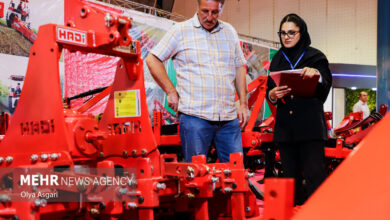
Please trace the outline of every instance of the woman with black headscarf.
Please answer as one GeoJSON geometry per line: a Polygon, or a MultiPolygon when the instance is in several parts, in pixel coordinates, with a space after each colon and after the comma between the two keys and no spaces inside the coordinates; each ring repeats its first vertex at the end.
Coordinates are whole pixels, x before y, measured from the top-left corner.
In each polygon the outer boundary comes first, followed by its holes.
{"type": "Polygon", "coordinates": [[[272,60],[270,67],[271,72],[283,70],[302,69],[302,75],[303,79],[311,78],[315,75],[321,75],[315,91],[313,97],[295,97],[290,94],[291,89],[286,86],[277,86],[270,76],[268,77],[267,86],[267,97],[271,103],[277,105],[277,110],[274,131],[274,141],[278,146],[281,158],[284,177],[295,178],[295,205],[301,205],[313,193],[326,177],[325,164],[324,145],[327,138],[327,133],[326,122],[324,116],[323,104],[328,96],[332,82],[332,78],[327,58],[322,52],[314,48],[310,47],[311,42],[305,21],[296,14],[289,14],[282,19],[278,33],[282,47],[275,55],[272,60]],[[303,179],[306,183],[304,190],[303,186],[303,179]]]}

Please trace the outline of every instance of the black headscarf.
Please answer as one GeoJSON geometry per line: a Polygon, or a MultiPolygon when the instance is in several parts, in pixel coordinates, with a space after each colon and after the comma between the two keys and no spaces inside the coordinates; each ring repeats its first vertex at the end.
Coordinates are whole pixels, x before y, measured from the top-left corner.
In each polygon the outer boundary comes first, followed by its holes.
{"type": "Polygon", "coordinates": [[[292,69],[289,63],[284,56],[282,50],[287,56],[293,65],[295,64],[304,51],[306,53],[299,62],[295,68],[296,69],[300,69],[307,66],[310,66],[309,63],[313,63],[321,59],[326,59],[326,57],[319,51],[315,49],[310,47],[311,41],[307,26],[304,20],[296,14],[291,13],[285,16],[282,20],[280,24],[279,31],[280,33],[282,25],[286,22],[293,22],[298,28],[299,26],[300,39],[296,45],[291,48],[287,48],[283,45],[281,36],[279,34],[280,42],[282,47],[275,55],[272,60],[270,67],[270,71],[287,70],[292,69]]]}

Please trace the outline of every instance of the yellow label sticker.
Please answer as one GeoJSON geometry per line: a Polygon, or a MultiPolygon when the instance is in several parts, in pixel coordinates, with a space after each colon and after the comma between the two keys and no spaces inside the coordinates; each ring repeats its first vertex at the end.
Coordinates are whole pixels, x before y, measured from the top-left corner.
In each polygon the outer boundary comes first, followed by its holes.
{"type": "Polygon", "coordinates": [[[116,118],[121,117],[138,117],[141,115],[140,102],[140,90],[128,90],[126,91],[116,91],[114,92],[115,112],[115,116],[116,118]]]}

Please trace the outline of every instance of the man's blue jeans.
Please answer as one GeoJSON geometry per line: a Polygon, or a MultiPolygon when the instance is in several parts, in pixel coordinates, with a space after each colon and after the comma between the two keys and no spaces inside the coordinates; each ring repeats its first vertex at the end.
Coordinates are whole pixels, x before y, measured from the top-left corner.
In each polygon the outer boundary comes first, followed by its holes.
{"type": "Polygon", "coordinates": [[[238,119],[230,121],[209,121],[197,117],[184,114],[180,114],[179,119],[181,143],[182,143],[184,157],[187,162],[192,162],[192,156],[199,155],[207,155],[208,150],[210,145],[213,143],[216,148],[217,154],[220,162],[229,162],[229,154],[237,152],[242,152],[242,143],[240,125],[238,119]]]}

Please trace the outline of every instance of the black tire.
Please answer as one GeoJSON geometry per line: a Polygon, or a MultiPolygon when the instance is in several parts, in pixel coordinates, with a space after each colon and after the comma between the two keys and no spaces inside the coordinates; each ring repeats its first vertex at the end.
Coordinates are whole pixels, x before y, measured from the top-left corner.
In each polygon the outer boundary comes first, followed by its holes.
{"type": "Polygon", "coordinates": [[[14,21],[15,14],[11,13],[8,18],[7,21],[7,25],[8,27],[12,27],[13,19],[14,21]]]}

